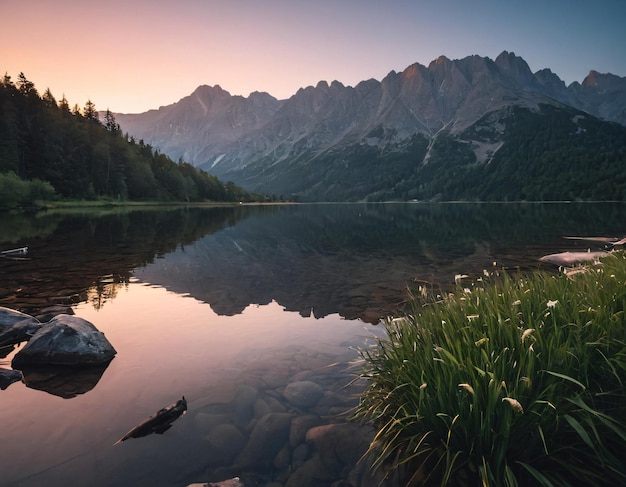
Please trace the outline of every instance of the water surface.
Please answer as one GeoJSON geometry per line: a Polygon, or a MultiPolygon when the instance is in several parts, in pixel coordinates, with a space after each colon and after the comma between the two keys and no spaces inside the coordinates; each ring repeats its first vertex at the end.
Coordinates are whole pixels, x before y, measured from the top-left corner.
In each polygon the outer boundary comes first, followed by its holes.
{"type": "MultiPolygon", "coordinates": [[[[571,235],[623,237],[625,233],[622,204],[343,204],[92,211],[3,216],[0,249],[29,246],[28,260],[0,259],[0,305],[34,314],[51,305],[67,306],[102,330],[119,353],[106,369],[78,376],[30,376],[0,392],[0,485],[181,486],[210,479],[212,469],[206,442],[205,420],[216,404],[228,404],[243,383],[278,396],[290,381],[315,378],[336,394],[355,372],[349,364],[372,335],[381,335],[380,318],[398,312],[406,301],[407,289],[416,286],[451,287],[456,274],[481,275],[484,269],[500,268],[529,270],[539,267],[538,258],[548,253],[588,248],[590,243],[562,238],[571,235]],[[114,447],[114,442],[142,419],[183,395],[189,400],[189,411],[164,434],[130,440],[114,447]]],[[[0,366],[8,369],[15,350],[5,350],[0,366]]]]}

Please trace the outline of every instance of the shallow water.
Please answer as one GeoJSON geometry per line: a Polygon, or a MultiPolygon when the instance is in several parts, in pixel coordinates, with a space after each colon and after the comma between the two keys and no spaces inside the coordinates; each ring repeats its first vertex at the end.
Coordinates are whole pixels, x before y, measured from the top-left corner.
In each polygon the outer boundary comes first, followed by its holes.
{"type": "MultiPolygon", "coordinates": [[[[491,268],[528,269],[539,267],[538,258],[548,253],[602,245],[562,238],[568,235],[624,237],[623,205],[409,205],[317,205],[187,209],[7,215],[0,236],[0,250],[29,245],[29,260],[0,260],[0,304],[34,314],[52,304],[63,304],[102,330],[119,353],[104,371],[49,380],[33,376],[0,392],[0,486],[70,485],[115,486],[131,485],[174,486],[209,480],[212,474],[206,419],[220,405],[230,405],[242,383],[279,399],[283,387],[294,380],[315,380],[337,396],[358,370],[350,367],[357,350],[383,331],[378,319],[398,311],[406,300],[407,287],[427,284],[435,288],[453,286],[455,274],[479,275],[491,268]],[[153,412],[185,395],[190,409],[164,434],[135,439],[113,446],[116,440],[153,412]]],[[[323,412],[333,413],[350,402],[339,400],[323,412]]],[[[14,351],[0,359],[0,367],[9,368],[14,351]]]]}

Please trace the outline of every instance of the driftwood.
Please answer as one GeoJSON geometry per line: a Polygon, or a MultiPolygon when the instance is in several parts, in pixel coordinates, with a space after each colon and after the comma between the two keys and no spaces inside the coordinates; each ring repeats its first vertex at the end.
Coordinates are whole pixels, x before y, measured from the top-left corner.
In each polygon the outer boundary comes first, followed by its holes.
{"type": "Polygon", "coordinates": [[[562,266],[571,266],[584,263],[597,261],[602,257],[609,255],[609,253],[604,251],[586,252],[571,252],[567,252],[557,253],[544,256],[539,259],[540,261],[562,266]]]}
{"type": "Polygon", "coordinates": [[[187,411],[187,401],[183,395],[182,399],[161,409],[128,432],[115,443],[116,445],[130,438],[140,438],[154,433],[158,434],[162,434],[172,426],[172,423],[187,411]]]}
{"type": "Polygon", "coordinates": [[[626,237],[620,239],[609,237],[588,237],[570,236],[564,238],[571,240],[580,240],[601,243],[603,243],[609,246],[621,246],[626,244],[626,237]]]}

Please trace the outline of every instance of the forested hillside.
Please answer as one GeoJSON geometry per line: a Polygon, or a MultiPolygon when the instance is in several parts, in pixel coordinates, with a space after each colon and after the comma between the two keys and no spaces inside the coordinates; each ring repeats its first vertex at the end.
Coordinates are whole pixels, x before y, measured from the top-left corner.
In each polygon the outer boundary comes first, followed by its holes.
{"type": "Polygon", "coordinates": [[[76,104],[72,109],[64,97],[58,102],[48,88],[41,96],[34,84],[21,73],[15,83],[7,74],[0,81],[0,207],[12,207],[30,204],[37,200],[55,197],[71,199],[154,200],[169,201],[237,201],[251,197],[232,183],[222,184],[217,178],[182,161],[177,163],[148,144],[123,134],[113,115],[107,110],[104,120],[100,120],[95,105],[89,100],[82,109],[76,104]]]}

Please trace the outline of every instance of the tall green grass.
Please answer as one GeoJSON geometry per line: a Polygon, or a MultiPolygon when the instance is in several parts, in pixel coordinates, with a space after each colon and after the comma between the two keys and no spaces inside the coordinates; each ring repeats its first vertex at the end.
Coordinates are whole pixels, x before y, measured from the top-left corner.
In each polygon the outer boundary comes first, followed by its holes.
{"type": "Polygon", "coordinates": [[[378,430],[370,451],[378,453],[376,465],[404,473],[406,485],[491,486],[589,486],[626,485],[626,317],[626,255],[616,252],[599,264],[573,276],[536,273],[526,277],[509,275],[489,276],[467,288],[458,287],[455,292],[427,303],[416,297],[410,315],[386,321],[387,337],[361,352],[366,364],[361,375],[368,385],[353,418],[373,424],[378,430]]]}

